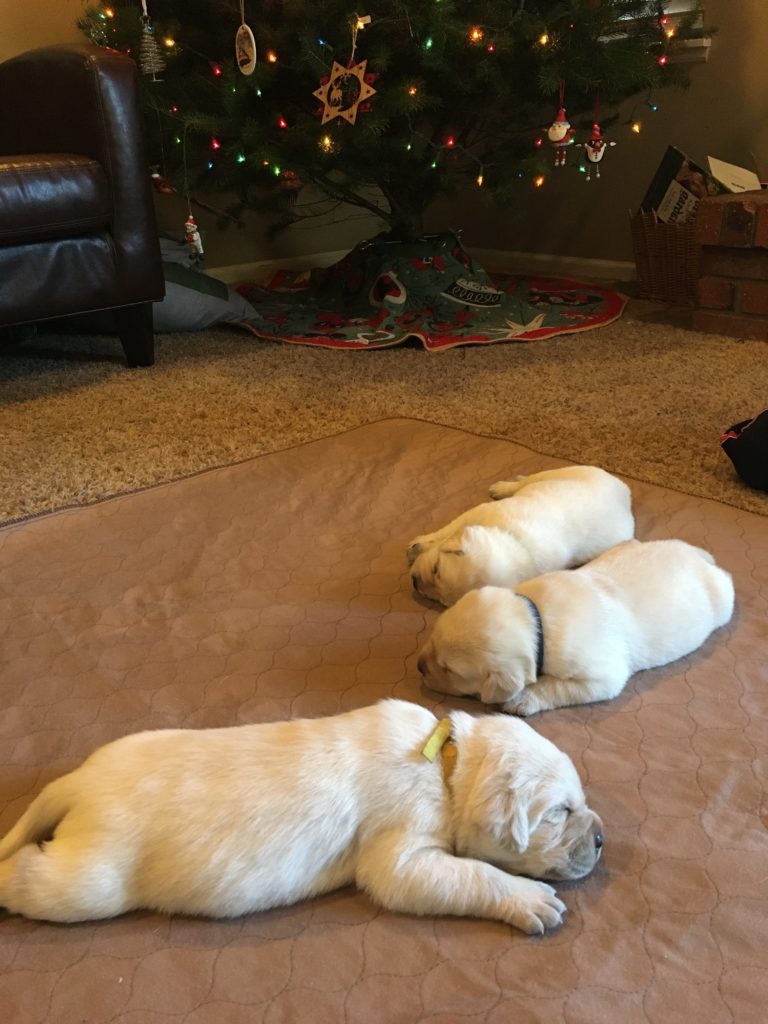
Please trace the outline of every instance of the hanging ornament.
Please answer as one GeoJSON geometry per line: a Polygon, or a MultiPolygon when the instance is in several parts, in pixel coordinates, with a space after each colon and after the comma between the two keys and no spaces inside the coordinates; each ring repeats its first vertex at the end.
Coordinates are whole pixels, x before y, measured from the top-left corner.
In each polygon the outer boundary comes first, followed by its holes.
{"type": "Polygon", "coordinates": [[[600,125],[594,121],[590,137],[583,143],[577,145],[582,147],[586,158],[586,180],[590,181],[593,168],[596,176],[598,180],[600,177],[599,165],[603,158],[607,147],[612,147],[617,144],[612,141],[607,141],[602,138],[600,125]]]}
{"type": "Polygon", "coordinates": [[[565,166],[567,154],[566,150],[574,141],[570,123],[567,118],[565,109],[561,106],[553,122],[547,130],[547,136],[554,149],[554,167],[565,166]]]}
{"type": "Polygon", "coordinates": [[[568,120],[564,106],[564,99],[565,83],[561,80],[559,90],[559,110],[554,120],[547,130],[547,137],[554,150],[555,157],[554,162],[555,167],[565,166],[567,154],[566,150],[574,141],[570,123],[568,120]]]}
{"type": "Polygon", "coordinates": [[[147,0],[142,0],[142,14],[140,18],[141,26],[141,34],[138,63],[143,74],[152,76],[152,81],[161,81],[156,76],[165,69],[166,64],[159,44],[154,34],[154,29],[147,8],[147,0]]]}
{"type": "Polygon", "coordinates": [[[165,194],[175,194],[177,191],[166,178],[162,176],[162,175],[157,167],[153,167],[151,170],[151,179],[153,187],[158,193],[165,194]]]}
{"type": "Polygon", "coordinates": [[[202,258],[204,251],[200,231],[191,210],[190,205],[184,226],[185,236],[185,240],[191,249],[191,258],[198,262],[202,258]]]}
{"type": "Polygon", "coordinates": [[[312,94],[322,102],[322,125],[338,117],[354,126],[358,111],[370,109],[366,101],[377,91],[370,85],[375,79],[375,74],[366,74],[367,59],[357,64],[351,64],[346,68],[334,60],[330,76],[321,80],[321,87],[312,94]]]}
{"type": "Polygon", "coordinates": [[[241,23],[237,30],[235,42],[236,63],[242,74],[248,76],[253,74],[257,61],[257,51],[255,39],[251,28],[245,23],[244,0],[240,0],[241,23]]]}
{"type": "Polygon", "coordinates": [[[371,17],[354,15],[352,22],[352,51],[347,68],[334,60],[330,76],[321,79],[321,87],[312,93],[321,101],[322,125],[336,118],[341,118],[354,126],[358,111],[370,110],[369,98],[377,91],[371,86],[376,77],[375,73],[366,73],[367,59],[355,64],[356,39],[358,31],[370,23],[371,17]]]}
{"type": "MultiPolygon", "coordinates": [[[[192,211],[192,202],[189,183],[187,152],[187,136],[190,125],[185,121],[182,137],[183,190],[187,205],[187,214],[184,226],[184,235],[185,241],[190,248],[189,261],[195,264],[200,263],[203,257],[204,251],[200,232],[192,211]]],[[[221,148],[219,143],[216,148],[221,148]]]]}
{"type": "Polygon", "coordinates": [[[295,172],[291,170],[280,171],[278,186],[288,197],[288,201],[292,204],[296,203],[298,198],[299,193],[304,186],[303,182],[295,172]]]}

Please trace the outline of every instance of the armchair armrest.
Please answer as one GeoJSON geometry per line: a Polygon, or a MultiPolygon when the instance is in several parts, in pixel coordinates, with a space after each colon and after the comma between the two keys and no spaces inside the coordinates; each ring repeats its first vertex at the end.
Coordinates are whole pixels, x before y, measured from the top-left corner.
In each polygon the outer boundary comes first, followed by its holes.
{"type": "Polygon", "coordinates": [[[163,294],[162,273],[149,174],[144,147],[143,126],[138,101],[138,74],[134,60],[120,52],[85,42],[40,48],[0,63],[0,155],[61,153],[87,155],[101,163],[109,183],[113,206],[112,233],[121,276],[135,279],[139,290],[146,297],[147,281],[157,280],[156,291],[158,298],[163,294]]]}

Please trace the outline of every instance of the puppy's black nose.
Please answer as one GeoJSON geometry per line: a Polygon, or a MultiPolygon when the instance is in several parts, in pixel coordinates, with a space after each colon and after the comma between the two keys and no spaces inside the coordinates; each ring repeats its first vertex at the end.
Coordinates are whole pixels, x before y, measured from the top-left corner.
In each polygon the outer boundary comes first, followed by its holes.
{"type": "Polygon", "coordinates": [[[419,672],[423,676],[426,672],[426,661],[424,657],[420,657],[417,662],[417,668],[419,672]]]}
{"type": "Polygon", "coordinates": [[[595,834],[594,839],[595,849],[599,850],[603,847],[604,841],[604,836],[599,832],[595,834]]]}

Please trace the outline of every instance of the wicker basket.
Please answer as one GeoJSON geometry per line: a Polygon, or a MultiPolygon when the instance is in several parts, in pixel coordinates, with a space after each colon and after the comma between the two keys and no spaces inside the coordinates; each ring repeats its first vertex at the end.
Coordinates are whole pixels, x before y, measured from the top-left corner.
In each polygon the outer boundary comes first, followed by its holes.
{"type": "Polygon", "coordinates": [[[631,230],[638,282],[638,294],[642,297],[680,304],[695,305],[700,247],[695,241],[695,226],[693,221],[682,224],[667,224],[658,220],[654,212],[646,213],[641,211],[631,217],[631,230]]]}

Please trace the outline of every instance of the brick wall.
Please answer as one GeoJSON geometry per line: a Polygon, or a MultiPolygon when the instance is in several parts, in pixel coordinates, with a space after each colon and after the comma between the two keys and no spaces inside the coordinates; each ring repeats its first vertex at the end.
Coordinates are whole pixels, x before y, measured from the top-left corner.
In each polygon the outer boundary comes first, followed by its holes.
{"type": "Polygon", "coordinates": [[[768,189],[734,195],[722,195],[702,200],[697,211],[695,230],[697,243],[702,245],[697,286],[697,305],[693,319],[694,328],[705,332],[768,340],[768,189]]]}

